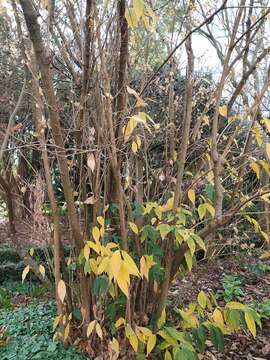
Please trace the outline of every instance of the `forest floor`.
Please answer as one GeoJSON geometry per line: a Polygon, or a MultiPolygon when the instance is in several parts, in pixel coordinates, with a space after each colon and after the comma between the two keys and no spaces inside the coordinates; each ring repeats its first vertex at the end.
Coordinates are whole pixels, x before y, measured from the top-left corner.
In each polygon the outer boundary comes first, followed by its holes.
{"type": "MultiPolygon", "coordinates": [[[[244,359],[251,360],[270,360],[270,260],[259,260],[259,254],[255,249],[252,254],[240,253],[208,261],[201,261],[191,272],[175,280],[170,290],[169,300],[171,308],[182,308],[196,300],[198,293],[202,290],[206,293],[212,292],[217,295],[219,304],[223,305],[225,301],[239,301],[260,309],[263,319],[262,330],[258,330],[257,336],[254,340],[249,332],[242,331],[230,336],[226,336],[224,353],[217,352],[209,340],[207,344],[207,349],[203,355],[199,355],[199,359],[212,360],[244,359]]],[[[73,349],[68,352],[59,344],[53,345],[52,339],[51,324],[47,326],[45,335],[39,333],[41,329],[37,322],[36,311],[40,312],[41,317],[44,312],[44,322],[49,310],[51,321],[54,315],[54,308],[43,289],[37,285],[26,284],[22,285],[20,280],[0,283],[0,290],[2,289],[11,295],[4,307],[1,303],[1,290],[0,294],[0,358],[7,360],[16,359],[20,360],[37,359],[81,359],[80,355],[76,355],[73,349]],[[14,349],[20,350],[28,340],[30,342],[24,353],[33,355],[19,358],[14,349]],[[16,326],[16,317],[18,313],[18,320],[22,326],[16,326]],[[51,353],[51,357],[41,357],[46,353],[51,353]],[[9,334],[7,340],[3,334],[7,332],[9,334]],[[55,347],[60,353],[54,355],[55,347]],[[28,334],[29,327],[33,333],[28,334]]],[[[28,247],[46,244],[46,240],[38,241],[38,233],[28,224],[16,224],[17,232],[16,237],[10,237],[7,224],[1,222],[0,227],[0,247],[7,243],[28,245],[28,247]]],[[[63,236],[67,242],[69,235],[67,230],[63,236]]]]}

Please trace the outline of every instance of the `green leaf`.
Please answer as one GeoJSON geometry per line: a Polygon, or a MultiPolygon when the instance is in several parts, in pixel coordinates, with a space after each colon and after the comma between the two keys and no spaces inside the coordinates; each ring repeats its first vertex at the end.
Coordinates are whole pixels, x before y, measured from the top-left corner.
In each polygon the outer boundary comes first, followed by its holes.
{"type": "Polygon", "coordinates": [[[209,328],[210,335],[211,339],[211,341],[216,349],[216,350],[221,351],[222,351],[223,353],[225,344],[224,337],[224,336],[220,328],[210,325],[209,328]]]}
{"type": "Polygon", "coordinates": [[[197,349],[198,347],[199,352],[203,352],[205,351],[205,347],[206,337],[205,329],[201,324],[196,330],[196,328],[192,330],[192,336],[196,345],[197,349]]]}
{"type": "Polygon", "coordinates": [[[171,232],[172,228],[170,225],[166,224],[161,224],[159,225],[158,225],[157,229],[160,233],[162,240],[164,240],[167,235],[171,232]]]}
{"type": "Polygon", "coordinates": [[[185,348],[184,348],[180,350],[179,349],[175,351],[174,360],[196,360],[198,359],[197,354],[185,348]]]}

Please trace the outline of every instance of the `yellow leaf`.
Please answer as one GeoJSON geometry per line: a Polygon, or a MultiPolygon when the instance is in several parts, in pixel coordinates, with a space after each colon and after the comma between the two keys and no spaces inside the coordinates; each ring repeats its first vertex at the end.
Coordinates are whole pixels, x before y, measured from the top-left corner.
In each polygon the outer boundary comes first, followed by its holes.
{"type": "Polygon", "coordinates": [[[219,114],[224,117],[227,117],[227,106],[225,105],[221,106],[219,108],[219,114]]]}
{"type": "Polygon", "coordinates": [[[63,303],[66,295],[66,286],[63,280],[60,280],[57,287],[58,293],[58,295],[62,303],[63,303]]]}
{"type": "Polygon", "coordinates": [[[169,351],[167,350],[166,350],[164,358],[164,360],[172,360],[172,357],[169,351]]]}
{"type": "Polygon", "coordinates": [[[138,147],[138,150],[141,146],[141,139],[137,134],[136,138],[136,142],[138,147]]]}
{"type": "Polygon", "coordinates": [[[83,252],[84,256],[86,260],[87,261],[88,261],[90,253],[90,249],[87,243],[84,247],[83,252]]]}
{"type": "Polygon", "coordinates": [[[159,329],[165,324],[166,320],[166,308],[164,307],[161,313],[161,315],[157,322],[158,327],[159,329]]]}
{"type": "Polygon", "coordinates": [[[132,152],[135,153],[137,153],[138,149],[137,143],[133,141],[132,144],[131,149],[132,147],[132,152]]]}
{"type": "Polygon", "coordinates": [[[211,215],[213,218],[215,215],[215,208],[209,203],[205,203],[205,206],[207,210],[211,215]]]}
{"type": "Polygon", "coordinates": [[[196,192],[192,189],[191,188],[188,192],[188,197],[191,202],[193,205],[194,207],[195,203],[195,196],[196,198],[195,193],[196,192]]]}
{"type": "Polygon", "coordinates": [[[129,297],[129,282],[130,284],[129,274],[127,270],[124,265],[125,264],[122,264],[119,271],[117,276],[116,278],[117,284],[122,291],[126,296],[127,297],[129,297]]]}
{"type": "Polygon", "coordinates": [[[98,216],[97,219],[98,222],[103,228],[105,224],[104,218],[102,216],[98,216]]]}
{"type": "Polygon", "coordinates": [[[245,311],[246,310],[246,306],[244,304],[237,302],[232,301],[232,302],[227,303],[225,307],[230,309],[239,310],[245,311]]]}
{"type": "Polygon", "coordinates": [[[122,257],[123,255],[124,263],[124,264],[127,268],[129,272],[129,274],[136,275],[134,276],[139,276],[139,271],[135,262],[134,261],[127,252],[123,251],[121,251],[122,257]]]}
{"type": "Polygon", "coordinates": [[[137,235],[138,235],[139,231],[137,225],[135,223],[131,222],[129,222],[129,225],[132,231],[137,235]]]}
{"type": "Polygon", "coordinates": [[[142,277],[144,276],[148,282],[149,269],[146,265],[145,257],[143,255],[140,260],[140,272],[142,277]]]}
{"type": "Polygon", "coordinates": [[[196,246],[196,245],[194,241],[190,236],[187,240],[187,243],[191,253],[191,256],[193,256],[195,252],[196,246]]]}
{"type": "Polygon", "coordinates": [[[98,227],[96,226],[94,226],[92,230],[92,234],[95,241],[98,242],[100,238],[100,231],[98,227]]]}
{"type": "Polygon", "coordinates": [[[43,265],[39,265],[39,271],[42,275],[44,279],[45,276],[45,269],[43,265]]]}
{"type": "Polygon", "coordinates": [[[270,159],[270,143],[266,143],[266,153],[269,159],[270,159]]]}
{"type": "Polygon", "coordinates": [[[155,346],[156,342],[156,335],[153,334],[149,336],[147,343],[147,355],[149,355],[151,353],[155,346]]]}
{"type": "Polygon", "coordinates": [[[99,254],[101,249],[100,243],[95,243],[91,241],[88,241],[87,243],[89,247],[93,249],[95,252],[99,254]]]}
{"type": "Polygon", "coordinates": [[[110,260],[110,268],[114,278],[116,279],[120,270],[122,261],[120,251],[118,250],[114,252],[110,260]]]}
{"type": "Polygon", "coordinates": [[[100,325],[97,321],[96,328],[97,329],[95,329],[97,334],[102,341],[103,335],[103,333],[100,325]]]}
{"type": "Polygon", "coordinates": [[[91,154],[88,156],[87,163],[88,167],[90,168],[92,172],[94,172],[95,166],[95,158],[93,154],[91,154]]]}
{"type": "Polygon", "coordinates": [[[260,131],[258,127],[255,127],[253,131],[254,131],[256,139],[258,146],[261,146],[263,141],[261,135],[260,136],[260,131]]]}
{"type": "Polygon", "coordinates": [[[68,323],[64,330],[64,336],[63,337],[64,341],[68,338],[70,330],[70,324],[68,323]]]}
{"type": "Polygon", "coordinates": [[[185,256],[184,254],[185,258],[189,271],[191,271],[193,263],[193,259],[190,251],[186,251],[185,256]]]}
{"type": "Polygon", "coordinates": [[[147,105],[143,100],[142,98],[138,96],[138,97],[135,104],[135,108],[142,107],[143,107],[147,105]]]}
{"type": "Polygon", "coordinates": [[[57,316],[54,320],[53,325],[53,333],[59,324],[61,319],[61,315],[57,316]]]}
{"type": "Polygon", "coordinates": [[[219,325],[223,327],[224,326],[224,322],[222,313],[219,309],[215,309],[213,313],[213,320],[219,325]]]}
{"type": "Polygon", "coordinates": [[[124,138],[125,142],[127,142],[130,136],[137,125],[137,121],[134,117],[134,116],[130,118],[127,124],[124,129],[124,138]]]}
{"type": "Polygon", "coordinates": [[[104,257],[98,267],[97,272],[98,275],[104,272],[104,270],[105,272],[107,268],[109,263],[109,257],[104,257]]]}
{"type": "Polygon", "coordinates": [[[149,337],[153,335],[152,331],[146,327],[143,327],[140,326],[136,327],[136,334],[139,335],[137,334],[142,333],[144,336],[149,337]]]}
{"type": "Polygon", "coordinates": [[[33,256],[34,254],[34,248],[31,248],[29,251],[30,256],[33,256]]]}
{"type": "Polygon", "coordinates": [[[125,324],[125,319],[121,317],[115,322],[115,327],[117,328],[124,324],[125,324]]]}
{"type": "Polygon", "coordinates": [[[127,8],[125,12],[125,16],[129,26],[133,28],[137,26],[138,22],[138,19],[135,12],[133,8],[127,8]]]}
{"type": "Polygon", "coordinates": [[[138,350],[138,339],[135,333],[133,336],[132,334],[129,338],[129,341],[134,351],[137,352],[138,350]]]}
{"type": "Polygon", "coordinates": [[[120,351],[120,349],[119,342],[113,337],[113,338],[111,342],[111,349],[112,349],[118,358],[120,351]]]}
{"type": "Polygon", "coordinates": [[[270,119],[264,118],[262,122],[264,123],[268,132],[270,132],[270,119]]]}
{"type": "Polygon", "coordinates": [[[87,337],[89,337],[92,333],[94,329],[97,322],[98,321],[94,320],[92,321],[88,324],[87,331],[87,337]]]}
{"type": "Polygon", "coordinates": [[[254,162],[253,161],[250,165],[250,166],[254,172],[255,172],[258,179],[260,179],[260,168],[258,164],[254,162]]]}
{"type": "Polygon", "coordinates": [[[205,216],[206,212],[206,205],[204,204],[200,204],[198,207],[197,212],[198,210],[199,217],[201,221],[205,216]]]}
{"type": "Polygon", "coordinates": [[[135,15],[136,13],[137,18],[139,18],[144,15],[144,4],[142,0],[133,0],[133,4],[135,15]]]}
{"type": "Polygon", "coordinates": [[[23,283],[25,279],[28,273],[29,273],[30,267],[28,264],[24,269],[22,273],[22,281],[23,283]]]}
{"type": "Polygon", "coordinates": [[[247,326],[254,338],[256,337],[256,325],[254,320],[252,316],[249,312],[245,312],[245,319],[247,326]]]}
{"type": "Polygon", "coordinates": [[[210,125],[209,124],[209,117],[210,116],[204,115],[202,120],[204,124],[210,125]]]}
{"type": "Polygon", "coordinates": [[[197,297],[197,300],[200,306],[201,306],[204,310],[207,304],[207,299],[208,301],[206,294],[202,291],[201,290],[197,297]]]}
{"type": "Polygon", "coordinates": [[[270,258],[270,251],[266,251],[268,252],[264,252],[260,257],[260,259],[266,259],[270,258]]]}
{"type": "Polygon", "coordinates": [[[165,212],[172,210],[173,206],[174,198],[174,196],[169,199],[168,200],[162,207],[162,211],[165,212]]]}

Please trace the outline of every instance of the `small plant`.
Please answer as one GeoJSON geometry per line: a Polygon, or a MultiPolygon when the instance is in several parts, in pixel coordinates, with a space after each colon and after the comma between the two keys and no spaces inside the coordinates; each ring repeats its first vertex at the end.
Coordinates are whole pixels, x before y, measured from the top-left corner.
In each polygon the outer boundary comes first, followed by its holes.
{"type": "Polygon", "coordinates": [[[0,308],[7,309],[11,309],[13,306],[11,300],[11,299],[8,293],[4,288],[0,288],[0,308]]]}
{"type": "Polygon", "coordinates": [[[219,298],[223,297],[225,302],[227,302],[231,301],[235,299],[240,300],[244,295],[244,293],[241,287],[243,286],[242,279],[238,276],[225,274],[223,277],[222,282],[223,290],[222,290],[218,292],[218,296],[219,298]]]}
{"type": "Polygon", "coordinates": [[[260,315],[262,319],[270,319],[270,299],[268,299],[263,302],[258,304],[256,308],[257,311],[260,315]]]}
{"type": "Polygon", "coordinates": [[[249,267],[249,270],[257,274],[258,275],[260,275],[267,272],[270,272],[270,265],[264,262],[260,262],[259,264],[253,265],[249,267]]]}

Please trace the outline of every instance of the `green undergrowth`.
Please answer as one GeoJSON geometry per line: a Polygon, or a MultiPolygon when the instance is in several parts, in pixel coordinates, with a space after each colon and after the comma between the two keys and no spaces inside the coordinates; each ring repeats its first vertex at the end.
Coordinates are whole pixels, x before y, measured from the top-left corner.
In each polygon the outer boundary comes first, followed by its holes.
{"type": "Polygon", "coordinates": [[[61,342],[54,342],[52,339],[52,321],[56,314],[56,309],[53,300],[46,303],[34,304],[24,307],[13,309],[0,311],[0,360],[28,360],[32,359],[51,360],[82,360],[86,358],[76,353],[75,349],[72,347],[64,348],[61,342]]]}

